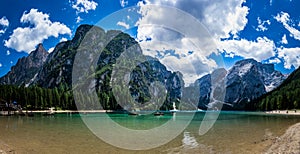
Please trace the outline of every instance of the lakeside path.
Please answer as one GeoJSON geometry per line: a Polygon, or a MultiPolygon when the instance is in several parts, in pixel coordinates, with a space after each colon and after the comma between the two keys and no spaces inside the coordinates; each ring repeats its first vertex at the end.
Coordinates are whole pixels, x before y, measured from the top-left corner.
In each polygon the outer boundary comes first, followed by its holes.
{"type": "Polygon", "coordinates": [[[283,135],[275,140],[271,147],[270,147],[266,153],[267,154],[272,154],[276,153],[285,154],[299,154],[300,152],[300,123],[297,123],[289,128],[284,135],[283,135]]]}

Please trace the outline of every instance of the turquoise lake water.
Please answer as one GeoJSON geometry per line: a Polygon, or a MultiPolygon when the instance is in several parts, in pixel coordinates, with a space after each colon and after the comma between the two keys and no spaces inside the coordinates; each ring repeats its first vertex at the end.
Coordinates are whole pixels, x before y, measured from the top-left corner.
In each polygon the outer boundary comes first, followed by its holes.
{"type": "MultiPolygon", "coordinates": [[[[172,115],[173,114],[166,114],[162,116],[155,116],[151,114],[140,116],[135,116],[124,114],[109,114],[103,113],[78,115],[80,114],[56,114],[53,116],[44,116],[37,114],[33,117],[20,117],[16,116],[4,117],[0,117],[0,143],[3,143],[16,153],[263,153],[272,143],[275,138],[282,135],[288,127],[296,123],[300,122],[300,116],[287,115],[268,115],[261,113],[233,112],[221,112],[213,126],[203,135],[199,135],[199,128],[204,118],[205,113],[201,112],[194,115],[190,124],[186,127],[177,135],[171,137],[172,139],[164,144],[154,148],[143,150],[133,150],[121,148],[123,146],[133,142],[138,146],[138,144],[151,146],[153,140],[158,144],[166,138],[164,135],[175,135],[170,132],[176,132],[180,126],[184,126],[192,115],[188,113],[172,115]],[[157,128],[156,132],[146,136],[132,136],[132,134],[116,130],[116,126],[124,128],[129,131],[145,131],[157,128]],[[120,142],[121,146],[115,145],[111,145],[111,142],[105,141],[105,137],[110,137],[113,141],[120,142]],[[168,124],[168,122],[172,123],[171,127],[165,127],[168,129],[160,129],[160,127],[168,124]],[[93,127],[85,124],[93,124],[98,126],[94,128],[93,127]],[[135,141],[131,141],[132,137],[135,141]]],[[[205,121],[209,122],[214,120],[209,118],[205,121]]],[[[130,147],[135,145],[127,145],[130,147]]]]}

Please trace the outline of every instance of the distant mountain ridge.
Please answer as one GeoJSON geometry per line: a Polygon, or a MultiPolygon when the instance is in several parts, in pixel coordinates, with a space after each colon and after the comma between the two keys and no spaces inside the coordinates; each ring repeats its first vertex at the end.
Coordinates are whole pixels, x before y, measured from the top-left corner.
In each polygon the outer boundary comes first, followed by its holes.
{"type": "MultiPolygon", "coordinates": [[[[275,70],[273,64],[263,64],[253,59],[245,59],[235,63],[233,67],[228,71],[224,69],[219,69],[213,72],[214,73],[219,72],[223,78],[222,80],[225,82],[224,89],[225,95],[223,99],[224,104],[223,109],[245,109],[247,105],[250,101],[255,99],[272,90],[277,87],[285,80],[286,76],[280,72],[275,70]]],[[[203,109],[209,108],[209,104],[211,97],[211,75],[209,74],[195,81],[195,85],[200,86],[200,94],[199,107],[203,109]]]]}
{"type": "Polygon", "coordinates": [[[289,75],[287,79],[282,82],[282,84],[273,90],[258,98],[251,102],[252,104],[252,109],[255,110],[261,110],[265,111],[274,110],[298,109],[300,108],[300,67],[297,69],[289,75]]]}

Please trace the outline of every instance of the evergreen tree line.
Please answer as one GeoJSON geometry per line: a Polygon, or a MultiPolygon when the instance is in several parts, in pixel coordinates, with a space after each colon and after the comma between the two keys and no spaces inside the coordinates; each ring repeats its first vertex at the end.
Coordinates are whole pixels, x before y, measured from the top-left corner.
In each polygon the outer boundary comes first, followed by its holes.
{"type": "Polygon", "coordinates": [[[60,88],[48,89],[35,86],[29,87],[19,87],[12,85],[1,85],[0,88],[0,98],[8,103],[16,102],[19,105],[24,109],[32,110],[47,109],[50,107],[54,107],[57,109],[76,109],[76,106],[74,102],[73,96],[71,91],[66,91],[62,88],[60,88]]]}
{"type": "Polygon", "coordinates": [[[254,107],[258,110],[266,111],[275,110],[297,109],[299,109],[300,107],[300,82],[294,81],[289,84],[281,88],[280,89],[263,96],[261,99],[261,100],[255,102],[255,106],[254,107]]]}
{"type": "Polygon", "coordinates": [[[20,87],[12,85],[0,85],[0,100],[4,100],[8,103],[16,102],[18,106],[19,104],[25,110],[45,110],[51,108],[49,107],[54,107],[59,110],[77,110],[77,106],[80,109],[92,110],[95,109],[114,110],[118,110],[123,109],[117,102],[114,95],[112,91],[107,91],[97,92],[97,98],[92,97],[89,92],[75,92],[76,97],[76,104],[74,99],[72,90],[65,90],[70,88],[64,88],[64,86],[60,86],[52,89],[44,88],[36,86],[26,87],[22,86],[20,87]]]}

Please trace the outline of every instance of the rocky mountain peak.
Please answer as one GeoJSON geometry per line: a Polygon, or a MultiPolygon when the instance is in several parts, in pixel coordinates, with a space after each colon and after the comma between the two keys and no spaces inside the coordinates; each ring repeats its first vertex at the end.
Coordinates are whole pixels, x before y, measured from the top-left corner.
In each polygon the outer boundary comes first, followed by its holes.
{"type": "Polygon", "coordinates": [[[32,58],[30,59],[33,60],[40,60],[45,61],[48,55],[49,54],[43,46],[43,44],[39,43],[41,44],[38,44],[37,48],[33,51],[32,51],[28,57],[32,58]]]}
{"type": "Polygon", "coordinates": [[[233,65],[233,67],[228,71],[235,74],[241,77],[245,75],[249,72],[252,67],[259,67],[261,64],[256,61],[257,60],[251,59],[244,59],[246,60],[242,60],[237,62],[233,65]]]}
{"type": "Polygon", "coordinates": [[[39,70],[43,65],[46,60],[46,59],[49,54],[45,49],[42,44],[39,44],[36,49],[31,52],[30,53],[27,57],[23,57],[18,60],[15,66],[12,67],[10,72],[9,72],[4,76],[0,78],[0,84],[4,85],[5,84],[17,85],[19,86],[28,84],[37,74],[39,70]]]}
{"type": "Polygon", "coordinates": [[[42,52],[47,50],[44,49],[46,48],[44,48],[42,43],[39,43],[36,49],[36,51],[42,52]]]}
{"type": "Polygon", "coordinates": [[[85,24],[81,25],[77,28],[74,36],[72,40],[72,42],[73,42],[77,45],[80,41],[81,43],[81,41],[87,33],[93,26],[91,25],[90,25],[85,24]]]}

